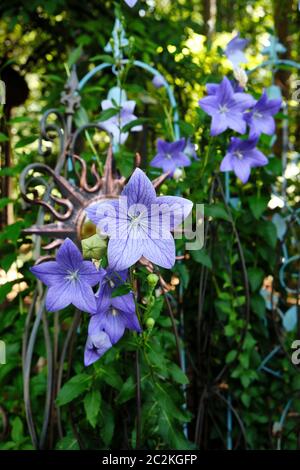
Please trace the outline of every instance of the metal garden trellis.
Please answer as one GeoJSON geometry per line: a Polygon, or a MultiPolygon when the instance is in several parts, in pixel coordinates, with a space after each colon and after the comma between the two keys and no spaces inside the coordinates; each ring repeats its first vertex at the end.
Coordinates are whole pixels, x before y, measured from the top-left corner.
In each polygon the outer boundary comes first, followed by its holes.
{"type": "MultiPolygon", "coordinates": [[[[120,69],[129,64],[129,59],[123,58],[123,50],[127,43],[121,22],[116,19],[111,41],[106,48],[107,52],[112,52],[114,63],[102,63],[91,70],[79,81],[77,77],[76,68],[73,67],[61,97],[61,102],[65,107],[64,114],[55,108],[45,111],[40,123],[39,154],[47,158],[52,149],[43,150],[43,140],[52,143],[58,140],[58,156],[54,169],[43,163],[34,163],[27,166],[20,176],[20,193],[28,205],[36,204],[41,206],[38,215],[36,224],[24,230],[25,235],[33,235],[35,244],[34,255],[38,262],[52,257],[53,250],[59,247],[65,237],[69,237],[79,245],[82,227],[85,219],[84,209],[88,205],[101,199],[118,197],[125,183],[125,178],[119,175],[113,164],[113,145],[109,144],[103,175],[99,175],[94,164],[89,169],[95,182],[91,187],[87,180],[89,170],[84,159],[75,154],[76,143],[82,132],[91,128],[103,131],[101,123],[88,122],[77,128],[74,122],[74,114],[80,107],[81,93],[87,83],[97,74],[109,68],[117,77],[120,69]],[[41,236],[49,237],[53,240],[42,248],[48,255],[41,255],[41,236]],[[35,186],[45,186],[44,194],[40,199],[35,186]],[[68,177],[71,170],[75,173],[77,182],[68,177]],[[45,216],[49,212],[51,223],[45,223],[45,216]],[[50,116],[56,118],[50,122],[50,116]],[[47,174],[48,180],[44,179],[47,174]]],[[[47,448],[47,436],[52,434],[56,422],[58,437],[63,438],[63,432],[59,408],[55,406],[55,398],[62,385],[65,361],[68,360],[67,379],[69,377],[72,358],[81,312],[75,309],[75,315],[66,335],[60,352],[58,346],[59,317],[58,312],[54,313],[54,333],[52,342],[49,323],[45,310],[45,290],[38,280],[26,321],[22,352],[25,409],[29,432],[34,446],[38,449],[47,448]],[[42,323],[46,352],[46,358],[48,371],[43,423],[39,433],[36,427],[35,418],[32,413],[30,383],[33,355],[39,329],[42,323]]],[[[176,139],[180,139],[180,133],[177,106],[172,89],[162,75],[155,69],[147,64],[134,59],[129,65],[141,68],[160,79],[167,92],[173,115],[174,135],[176,139]]],[[[159,186],[168,175],[164,174],[153,181],[154,188],[159,186]]],[[[176,327],[168,297],[166,299],[175,331],[176,327]]],[[[166,296],[168,288],[161,276],[160,281],[166,296]]],[[[138,154],[134,165],[139,166],[138,154]]],[[[151,272],[152,268],[150,263],[146,266],[151,272]]],[[[72,422],[74,433],[78,433],[72,422]]],[[[72,420],[72,410],[70,406],[70,416],[72,420]]],[[[178,335],[176,334],[178,348],[178,335]]],[[[52,443],[50,438],[50,448],[52,443]]]]}

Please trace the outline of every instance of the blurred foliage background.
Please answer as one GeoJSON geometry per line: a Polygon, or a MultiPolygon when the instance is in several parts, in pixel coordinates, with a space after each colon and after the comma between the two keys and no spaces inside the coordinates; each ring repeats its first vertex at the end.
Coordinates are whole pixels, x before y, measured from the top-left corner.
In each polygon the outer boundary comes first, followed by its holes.
{"type": "MultiPolygon", "coordinates": [[[[61,108],[60,97],[72,66],[76,63],[79,78],[105,59],[103,49],[109,40],[115,19],[115,8],[120,8],[130,45],[128,55],[158,68],[173,86],[179,110],[181,134],[195,141],[200,162],[194,162],[181,181],[168,180],[161,191],[168,194],[180,193],[207,206],[205,249],[194,253],[165,276],[174,288],[170,297],[183,312],[185,328],[183,340],[186,364],[185,374],[178,365],[172,325],[163,296],[156,297],[150,313],[156,324],[147,334],[147,349],[136,338],[128,334],[92,368],[83,369],[83,352],[87,322],[83,317],[71,365],[65,364],[65,383],[53,409],[45,447],[61,449],[136,448],[136,416],[134,350],[141,347],[142,399],[140,444],[143,448],[258,449],[296,449],[300,447],[300,375],[290,358],[292,341],[299,336],[297,329],[287,332],[274,308],[266,303],[261,293],[275,292],[283,312],[298,304],[299,295],[289,295],[279,282],[278,275],[282,259],[281,244],[271,219],[275,212],[282,213],[282,204],[272,197],[273,189],[282,187],[282,151],[287,150],[288,160],[294,160],[300,146],[299,105],[292,97],[298,73],[293,67],[262,68],[250,75],[249,90],[256,96],[272,84],[278,86],[288,106],[288,115],[278,115],[276,143],[266,137],[260,144],[271,160],[268,166],[253,172],[250,182],[243,186],[231,177],[231,195],[239,199],[237,208],[227,207],[223,199],[224,175],[219,176],[218,169],[228,141],[227,133],[211,144],[209,136],[209,119],[196,104],[205,92],[205,84],[232,75],[231,66],[221,51],[236,32],[249,39],[247,68],[252,69],[267,59],[262,52],[268,45],[270,35],[275,35],[287,50],[279,56],[299,62],[300,36],[298,2],[287,0],[231,0],[140,0],[134,9],[129,9],[124,2],[65,0],[2,0],[0,7],[0,75],[7,87],[7,100],[2,112],[0,135],[1,148],[0,321],[0,338],[6,342],[7,364],[0,366],[1,449],[32,449],[33,445],[28,434],[23,401],[22,338],[35,283],[28,269],[33,262],[34,248],[30,239],[22,234],[22,229],[35,223],[38,210],[26,207],[19,197],[18,178],[26,164],[45,160],[53,168],[56,156],[42,157],[38,155],[39,121],[44,111],[53,107],[61,108]],[[277,345],[279,350],[268,365],[275,373],[260,369],[263,360],[277,345]],[[288,147],[284,148],[282,129],[288,123],[288,147]],[[250,301],[250,318],[246,323],[246,308],[250,301]],[[244,292],[247,277],[250,285],[250,293],[244,292]]],[[[124,86],[129,97],[137,102],[136,114],[145,119],[143,132],[131,136],[117,159],[118,168],[126,176],[130,175],[136,150],[142,154],[142,165],[152,179],[160,173],[147,166],[155,152],[155,143],[159,136],[171,141],[167,99],[164,91],[155,89],[147,73],[130,67],[124,86]]],[[[31,384],[33,416],[38,430],[42,426],[47,374],[44,339],[41,331],[35,348],[31,384]]],[[[96,121],[109,88],[116,85],[114,76],[106,71],[85,88],[81,103],[90,120],[96,121]]],[[[299,208],[299,166],[286,175],[287,199],[293,213],[299,208]]],[[[299,254],[299,229],[291,223],[288,242],[291,256],[299,254]]],[[[61,313],[58,350],[74,315],[71,309],[61,313]]],[[[94,159],[94,151],[82,144],[81,153],[89,163],[94,159]]],[[[141,295],[148,296],[145,273],[141,272],[141,295]]],[[[49,315],[50,331],[54,331],[56,318],[49,315]]],[[[94,145],[103,151],[96,136],[92,135],[94,145]]],[[[76,117],[78,124],[82,116],[79,111],[76,117]]]]}

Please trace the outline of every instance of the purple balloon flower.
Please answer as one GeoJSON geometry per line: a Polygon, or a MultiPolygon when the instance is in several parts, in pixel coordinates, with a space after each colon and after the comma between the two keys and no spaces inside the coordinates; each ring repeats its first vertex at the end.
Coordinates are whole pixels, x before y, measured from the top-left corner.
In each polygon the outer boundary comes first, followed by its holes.
{"type": "Polygon", "coordinates": [[[191,164],[190,160],[185,152],[186,142],[184,138],[182,138],[175,142],[168,142],[158,138],[157,145],[157,153],[155,157],[151,160],[150,164],[152,167],[159,168],[163,169],[164,172],[168,172],[172,176],[176,168],[190,166],[191,164]]]}
{"type": "Polygon", "coordinates": [[[119,200],[110,201],[94,204],[86,210],[88,216],[100,229],[110,236],[108,244],[108,259],[110,267],[118,272],[128,268],[134,264],[143,256],[150,261],[165,268],[171,268],[175,262],[175,243],[171,233],[189,214],[192,208],[192,201],[179,197],[167,196],[157,197],[153,186],[151,182],[142,170],[136,169],[121,194],[119,200]]]}
{"type": "Polygon", "coordinates": [[[248,124],[250,128],[250,137],[260,136],[261,132],[265,134],[270,135],[274,134],[275,130],[275,122],[273,116],[278,112],[280,108],[282,103],[282,99],[268,99],[266,91],[264,91],[260,99],[256,103],[252,110],[244,114],[244,118],[248,124]]]}
{"type": "Polygon", "coordinates": [[[30,269],[33,274],[46,285],[49,286],[46,297],[46,307],[48,311],[55,311],[60,310],[72,304],[79,309],[91,313],[95,313],[96,309],[96,301],[92,286],[95,286],[101,279],[101,274],[91,261],[84,261],[81,252],[71,240],[67,238],[59,249],[56,255],[56,261],[52,261],[44,262],[35,266],[30,269]]]}
{"type": "Polygon", "coordinates": [[[192,143],[189,137],[186,141],[186,146],[185,144],[184,152],[190,159],[199,160],[198,156],[197,156],[195,144],[192,143]]]}
{"type": "Polygon", "coordinates": [[[232,137],[226,154],[221,163],[220,170],[224,172],[229,171],[233,171],[240,180],[245,184],[248,180],[251,172],[251,168],[263,166],[267,164],[268,160],[264,154],[256,148],[258,138],[252,138],[247,140],[243,140],[238,138],[232,137]]]}
{"type": "Polygon", "coordinates": [[[124,0],[125,2],[130,8],[134,7],[138,0],[124,0]]]}
{"type": "Polygon", "coordinates": [[[84,365],[89,366],[100,358],[106,351],[112,347],[112,344],[108,335],[108,334],[103,331],[99,331],[98,333],[94,334],[88,336],[87,341],[85,346],[84,359],[84,365]]]}
{"type": "MultiPolygon", "coordinates": [[[[206,90],[208,95],[215,95],[217,91],[220,86],[220,84],[216,83],[207,83],[206,86],[206,90]]],[[[234,93],[239,93],[244,91],[244,88],[240,86],[238,82],[235,80],[230,80],[234,93]]]]}
{"type": "MultiPolygon", "coordinates": [[[[130,100],[122,99],[120,105],[120,112],[103,122],[101,122],[101,127],[103,128],[112,135],[112,139],[114,144],[124,144],[130,134],[121,130],[125,127],[124,126],[138,119],[134,112],[136,101],[130,100]]],[[[109,99],[106,99],[101,102],[101,106],[103,110],[115,108],[113,101],[109,99]]],[[[130,129],[130,132],[140,132],[142,129],[142,125],[136,125],[130,129]]]]}
{"type": "Polygon", "coordinates": [[[225,54],[229,60],[230,60],[233,65],[233,67],[237,67],[239,64],[248,62],[243,52],[249,41],[245,39],[240,38],[240,33],[238,33],[227,45],[225,50],[225,54]]]}
{"type": "Polygon", "coordinates": [[[245,93],[235,93],[229,80],[225,76],[213,95],[210,95],[200,100],[199,103],[200,107],[208,114],[212,117],[211,130],[211,135],[214,136],[218,135],[229,128],[241,134],[245,133],[246,129],[246,123],[243,117],[245,111],[254,105],[256,102],[252,96],[245,93]]]}
{"type": "Polygon", "coordinates": [[[112,344],[116,344],[123,335],[126,327],[127,328],[141,333],[141,328],[135,312],[135,303],[133,293],[131,292],[122,296],[112,297],[113,291],[118,284],[122,284],[125,275],[124,271],[119,273],[110,271],[102,283],[97,298],[97,313],[91,316],[89,327],[89,335],[95,335],[104,330],[108,335],[112,344]]]}
{"type": "Polygon", "coordinates": [[[158,75],[155,75],[152,81],[153,86],[158,89],[164,86],[165,84],[165,82],[162,76],[158,75]]]}

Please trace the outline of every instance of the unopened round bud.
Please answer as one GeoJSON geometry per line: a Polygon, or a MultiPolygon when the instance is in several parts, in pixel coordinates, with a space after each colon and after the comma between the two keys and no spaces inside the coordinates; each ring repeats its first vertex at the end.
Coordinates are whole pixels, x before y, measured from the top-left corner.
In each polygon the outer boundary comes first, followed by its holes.
{"type": "Polygon", "coordinates": [[[148,284],[152,287],[155,287],[158,282],[159,278],[156,274],[152,273],[153,274],[149,274],[147,277],[148,284]]]}
{"type": "Polygon", "coordinates": [[[154,327],[155,321],[152,317],[149,317],[146,321],[146,326],[148,329],[152,329],[154,327]]]}
{"type": "Polygon", "coordinates": [[[167,184],[162,184],[160,187],[160,192],[165,193],[169,192],[168,191],[168,187],[167,184]]]}

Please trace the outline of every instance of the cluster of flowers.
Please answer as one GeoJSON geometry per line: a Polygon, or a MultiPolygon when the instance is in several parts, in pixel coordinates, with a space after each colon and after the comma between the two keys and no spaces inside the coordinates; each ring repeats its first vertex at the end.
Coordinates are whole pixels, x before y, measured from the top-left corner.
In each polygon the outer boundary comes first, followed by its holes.
{"type": "Polygon", "coordinates": [[[234,171],[237,177],[244,183],[248,181],[250,174],[252,168],[266,165],[269,161],[264,154],[256,148],[259,138],[262,133],[272,135],[275,131],[275,122],[273,117],[279,110],[281,106],[281,99],[268,99],[266,92],[265,90],[262,95],[257,101],[250,95],[240,90],[240,86],[237,91],[228,79],[225,76],[220,84],[207,84],[207,90],[208,96],[199,101],[200,107],[212,118],[211,127],[211,135],[216,136],[229,129],[241,134],[245,134],[248,126],[249,128],[249,138],[245,139],[241,139],[237,137],[232,137],[226,154],[221,164],[220,171],[234,171]]]}
{"type": "Polygon", "coordinates": [[[170,232],[188,216],[192,208],[192,201],[179,197],[167,196],[157,197],[154,187],[142,170],[136,169],[121,194],[121,198],[127,198],[126,212],[117,199],[94,204],[87,209],[88,216],[101,231],[107,224],[106,208],[110,205],[109,218],[115,218],[110,225],[118,228],[109,239],[107,253],[109,267],[97,269],[92,261],[84,260],[80,251],[70,239],[66,239],[57,252],[56,260],[41,263],[31,268],[32,273],[48,287],[46,298],[46,307],[48,311],[58,311],[72,304],[80,310],[87,312],[91,315],[84,359],[85,365],[89,365],[98,359],[122,337],[126,328],[140,333],[141,329],[136,313],[134,296],[133,292],[118,296],[116,289],[127,281],[128,269],[143,257],[155,264],[169,269],[175,264],[175,242],[170,232]],[[162,213],[169,215],[170,225],[166,226],[162,221],[162,213]],[[91,288],[98,285],[96,293],[91,288]],[[103,204],[106,210],[101,210],[103,204]]]}

